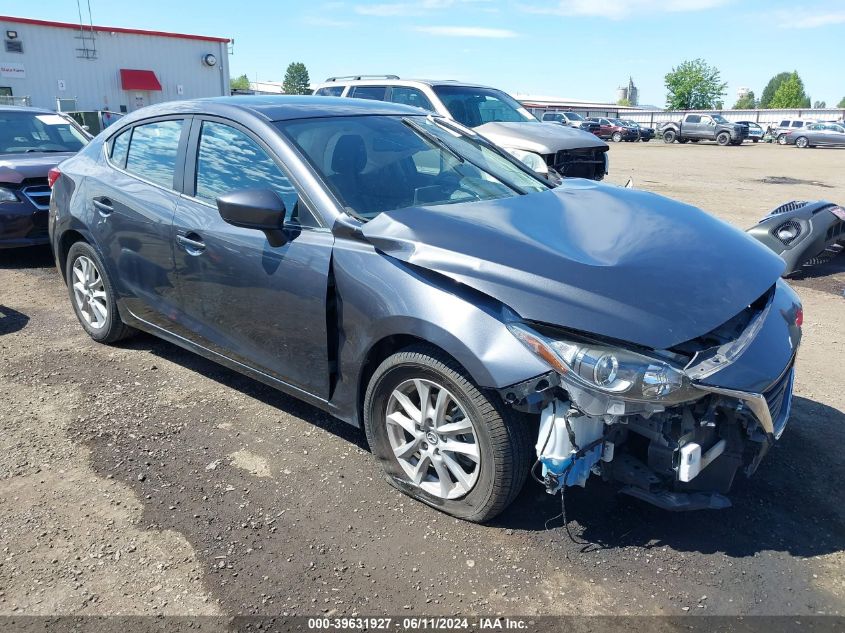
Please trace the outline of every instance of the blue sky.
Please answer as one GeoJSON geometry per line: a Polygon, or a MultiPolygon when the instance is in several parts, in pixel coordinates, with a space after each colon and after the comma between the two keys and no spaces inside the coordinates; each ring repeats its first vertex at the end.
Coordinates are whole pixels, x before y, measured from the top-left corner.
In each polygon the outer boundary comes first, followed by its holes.
{"type": "MultiPolygon", "coordinates": [[[[280,81],[289,62],[304,61],[314,82],[332,74],[393,73],[408,77],[451,78],[494,85],[513,93],[560,96],[585,100],[612,101],[617,87],[632,76],[640,89],[640,103],[664,106],[665,100],[664,75],[684,59],[700,57],[719,68],[729,87],[725,105],[732,106],[739,86],[749,87],[759,96],[769,77],[783,70],[798,70],[812,99],[834,106],[845,94],[842,43],[845,38],[845,0],[619,0],[439,0],[311,1],[293,0],[230,2],[182,0],[90,0],[95,24],[225,36],[236,40],[230,63],[232,76],[246,73],[252,79],[280,81]]],[[[77,0],[3,0],[3,14],[64,21],[78,21],[77,0]]]]}

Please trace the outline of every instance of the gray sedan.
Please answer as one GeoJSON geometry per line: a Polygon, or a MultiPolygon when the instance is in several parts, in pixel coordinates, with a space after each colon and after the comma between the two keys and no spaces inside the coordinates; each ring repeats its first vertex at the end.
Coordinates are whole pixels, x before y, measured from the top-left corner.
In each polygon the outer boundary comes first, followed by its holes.
{"type": "Polygon", "coordinates": [[[789,132],[786,138],[786,144],[791,144],[797,147],[802,148],[821,146],[845,146],[845,128],[841,125],[833,123],[814,123],[802,129],[789,132]]]}

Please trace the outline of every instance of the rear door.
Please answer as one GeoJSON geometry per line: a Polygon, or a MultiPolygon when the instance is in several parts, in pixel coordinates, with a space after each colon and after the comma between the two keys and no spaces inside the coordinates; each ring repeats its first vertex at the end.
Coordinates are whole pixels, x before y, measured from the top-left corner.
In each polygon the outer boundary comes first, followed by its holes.
{"type": "Polygon", "coordinates": [[[329,393],[329,363],[327,341],[327,292],[334,235],[319,223],[311,205],[267,145],[246,128],[227,120],[208,117],[195,119],[187,156],[184,189],[174,220],[175,245],[174,255],[180,298],[180,319],[186,336],[195,343],[325,400],[329,393]],[[272,189],[283,199],[287,210],[285,229],[288,241],[280,246],[271,246],[263,232],[233,226],[223,221],[216,206],[216,197],[241,189],[272,189]]]}
{"type": "Polygon", "coordinates": [[[107,159],[106,173],[100,177],[88,179],[86,191],[94,220],[90,227],[115,282],[124,307],[138,318],[161,327],[169,328],[175,315],[177,301],[173,275],[172,222],[179,197],[176,188],[181,187],[182,169],[190,119],[185,117],[166,117],[141,122],[121,132],[106,145],[107,159]]]}
{"type": "Polygon", "coordinates": [[[683,136],[689,138],[694,138],[698,139],[702,138],[702,127],[703,129],[702,121],[703,117],[699,115],[688,115],[683,123],[682,130],[683,136]]]}

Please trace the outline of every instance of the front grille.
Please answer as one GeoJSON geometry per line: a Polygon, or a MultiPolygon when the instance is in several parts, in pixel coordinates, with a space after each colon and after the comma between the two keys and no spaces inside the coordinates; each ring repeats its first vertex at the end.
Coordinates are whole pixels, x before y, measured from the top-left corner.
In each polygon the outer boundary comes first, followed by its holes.
{"type": "Polygon", "coordinates": [[[31,201],[34,206],[40,210],[45,210],[49,209],[50,197],[51,192],[49,186],[45,184],[46,185],[34,185],[25,187],[20,191],[31,201]]]}
{"type": "Polygon", "coordinates": [[[800,208],[808,204],[806,201],[793,201],[786,203],[775,209],[771,211],[769,215],[775,215],[792,211],[800,208]]]}
{"type": "Polygon", "coordinates": [[[775,438],[779,438],[783,431],[790,413],[792,398],[794,374],[794,367],[790,365],[788,369],[778,381],[763,394],[768,406],[773,425],[775,438]]]}

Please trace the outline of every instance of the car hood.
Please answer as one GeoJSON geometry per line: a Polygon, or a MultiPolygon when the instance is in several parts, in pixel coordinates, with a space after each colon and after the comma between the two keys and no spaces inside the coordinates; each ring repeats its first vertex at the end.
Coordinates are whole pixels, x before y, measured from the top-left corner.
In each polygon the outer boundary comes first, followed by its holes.
{"type": "Polygon", "coordinates": [[[544,122],[493,122],[477,126],[474,130],[499,146],[509,149],[519,149],[542,154],[555,153],[560,150],[567,149],[592,148],[608,148],[607,144],[594,135],[588,132],[556,123],[544,122]]]}
{"type": "Polygon", "coordinates": [[[784,268],[783,260],[748,235],[694,207],[652,194],[573,178],[554,190],[499,200],[396,210],[383,213],[363,226],[364,237],[382,253],[415,266],[439,273],[502,301],[523,318],[617,339],[656,349],[668,348],[706,333],[730,319],[763,294],[776,282],[784,268]]]}
{"type": "Polygon", "coordinates": [[[63,152],[59,153],[33,153],[0,155],[0,183],[18,184],[27,179],[36,178],[46,178],[49,170],[76,153],[73,152],[63,152]]]}

